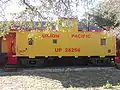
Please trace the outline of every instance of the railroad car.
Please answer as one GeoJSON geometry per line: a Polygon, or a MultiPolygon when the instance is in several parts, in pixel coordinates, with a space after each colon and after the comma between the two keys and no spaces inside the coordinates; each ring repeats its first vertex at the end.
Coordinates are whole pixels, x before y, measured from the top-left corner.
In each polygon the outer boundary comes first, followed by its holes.
{"type": "Polygon", "coordinates": [[[15,67],[23,65],[28,66],[41,66],[53,60],[59,64],[62,59],[63,63],[66,59],[68,61],[65,63],[69,63],[72,59],[74,64],[83,65],[91,64],[100,65],[104,63],[105,64],[110,64],[111,62],[115,62],[116,65],[119,69],[118,64],[120,62],[118,53],[118,51],[116,55],[116,37],[112,35],[110,31],[105,31],[105,30],[98,32],[92,31],[88,31],[82,30],[84,31],[78,31],[78,23],[77,19],[73,18],[59,18],[56,27],[58,28],[54,30],[50,28],[48,28],[44,30],[26,30],[28,31],[22,30],[10,30],[10,32],[2,37],[1,37],[0,41],[1,39],[1,58],[5,58],[0,60],[7,63],[6,64],[6,68],[8,66],[15,66],[15,67]]]}

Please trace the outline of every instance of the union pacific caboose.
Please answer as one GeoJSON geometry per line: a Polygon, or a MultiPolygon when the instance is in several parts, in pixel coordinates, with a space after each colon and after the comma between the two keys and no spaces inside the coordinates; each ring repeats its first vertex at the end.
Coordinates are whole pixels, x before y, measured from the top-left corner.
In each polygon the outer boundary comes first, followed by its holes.
{"type": "Polygon", "coordinates": [[[77,19],[71,18],[59,18],[58,20],[58,24],[56,25],[57,29],[55,30],[48,28],[44,30],[29,30],[27,31],[23,30],[19,30],[13,29],[15,30],[10,30],[9,34],[4,35],[1,39],[1,46],[0,44],[1,50],[1,61],[6,62],[6,66],[11,65],[11,66],[20,67],[21,65],[30,66],[41,66],[47,62],[51,62],[53,60],[58,62],[60,65],[59,60],[63,60],[67,59],[67,63],[69,63],[69,60],[74,60],[73,64],[83,64],[85,65],[89,63],[95,64],[110,63],[113,61],[117,62],[116,66],[120,62],[119,57],[120,56],[116,56],[116,37],[112,35],[110,31],[102,31],[98,32],[92,31],[78,31],[78,24],[77,19]],[[114,58],[115,56],[115,60],[114,58]]]}

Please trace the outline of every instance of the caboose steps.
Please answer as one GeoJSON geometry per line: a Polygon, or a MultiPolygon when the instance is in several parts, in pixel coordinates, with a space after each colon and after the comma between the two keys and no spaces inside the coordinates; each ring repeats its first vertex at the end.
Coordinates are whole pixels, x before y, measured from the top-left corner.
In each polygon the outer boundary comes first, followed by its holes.
{"type": "Polygon", "coordinates": [[[15,64],[11,65],[13,64],[6,64],[4,67],[4,71],[7,72],[16,72],[18,68],[18,65],[13,65],[15,64]]]}

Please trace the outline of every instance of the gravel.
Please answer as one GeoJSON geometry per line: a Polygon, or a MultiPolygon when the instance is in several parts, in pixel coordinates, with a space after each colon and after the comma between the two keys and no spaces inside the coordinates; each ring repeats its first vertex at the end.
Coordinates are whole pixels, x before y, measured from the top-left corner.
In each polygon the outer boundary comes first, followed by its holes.
{"type": "Polygon", "coordinates": [[[113,67],[86,67],[82,68],[78,67],[67,67],[63,68],[64,67],[60,68],[50,68],[32,69],[24,69],[17,72],[0,72],[0,90],[116,90],[120,90],[120,88],[116,86],[115,86],[119,81],[120,83],[120,71],[118,70],[113,67]],[[105,85],[108,80],[114,87],[111,89],[104,89],[103,86],[104,85],[105,85]]]}

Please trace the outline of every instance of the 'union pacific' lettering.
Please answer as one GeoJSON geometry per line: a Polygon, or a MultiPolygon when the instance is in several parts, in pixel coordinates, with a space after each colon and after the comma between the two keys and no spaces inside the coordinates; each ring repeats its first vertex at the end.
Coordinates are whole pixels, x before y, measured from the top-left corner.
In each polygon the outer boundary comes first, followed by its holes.
{"type": "Polygon", "coordinates": [[[60,34],[42,34],[42,37],[45,38],[59,38],[60,36],[60,34]]]}
{"type": "Polygon", "coordinates": [[[72,38],[91,38],[92,37],[91,34],[72,34],[72,38]]]}

